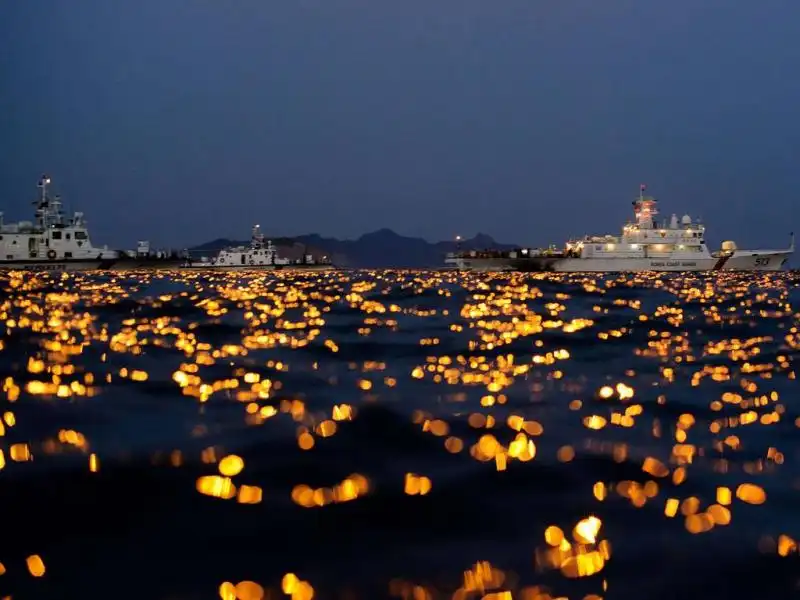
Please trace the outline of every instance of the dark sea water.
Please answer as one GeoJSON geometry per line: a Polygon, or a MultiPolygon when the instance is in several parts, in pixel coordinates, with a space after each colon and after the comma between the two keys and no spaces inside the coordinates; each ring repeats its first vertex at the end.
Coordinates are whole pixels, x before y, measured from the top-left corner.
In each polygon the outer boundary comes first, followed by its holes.
{"type": "Polygon", "coordinates": [[[398,271],[318,274],[131,273],[111,275],[0,275],[0,377],[3,381],[0,478],[0,596],[18,599],[383,599],[537,599],[786,598],[800,595],[800,473],[798,356],[800,352],[800,275],[790,273],[689,275],[501,275],[398,271]]]}

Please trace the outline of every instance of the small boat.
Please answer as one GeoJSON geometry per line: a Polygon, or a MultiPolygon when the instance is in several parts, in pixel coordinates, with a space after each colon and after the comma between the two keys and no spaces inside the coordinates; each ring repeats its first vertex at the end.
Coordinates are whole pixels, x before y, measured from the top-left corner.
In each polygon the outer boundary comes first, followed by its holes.
{"type": "Polygon", "coordinates": [[[720,251],[711,252],[705,243],[705,226],[685,214],[680,220],[674,213],[668,222],[657,223],[655,217],[658,213],[656,199],[644,195],[645,186],[641,184],[639,198],[633,201],[635,220],[624,225],[621,235],[588,236],[567,242],[563,249],[550,248],[544,249],[519,248],[511,250],[474,250],[449,253],[444,262],[455,269],[475,271],[500,271],[505,270],[530,271],[579,272],[706,271],[723,270],[756,271],[776,271],[783,268],[795,250],[794,234],[790,234],[790,245],[783,249],[763,249],[749,250],[739,249],[733,241],[724,241],[720,251]]]}
{"type": "Polygon", "coordinates": [[[3,213],[0,213],[0,270],[75,271],[100,269],[139,268],[145,269],[178,267],[184,259],[178,255],[163,253],[131,254],[111,249],[106,246],[99,248],[92,244],[83,212],[75,212],[69,218],[63,213],[60,197],[49,195],[50,177],[44,174],[37,184],[40,191],[38,199],[33,202],[35,207],[34,221],[22,221],[14,223],[3,223],[3,213]]]}
{"type": "Polygon", "coordinates": [[[316,258],[309,254],[304,254],[302,260],[293,260],[279,256],[276,248],[270,240],[266,240],[260,230],[260,225],[255,225],[252,230],[250,245],[224,248],[215,256],[210,258],[204,257],[198,260],[187,260],[181,267],[189,269],[226,270],[265,270],[288,269],[317,270],[326,270],[335,268],[331,261],[326,257],[316,258]]]}

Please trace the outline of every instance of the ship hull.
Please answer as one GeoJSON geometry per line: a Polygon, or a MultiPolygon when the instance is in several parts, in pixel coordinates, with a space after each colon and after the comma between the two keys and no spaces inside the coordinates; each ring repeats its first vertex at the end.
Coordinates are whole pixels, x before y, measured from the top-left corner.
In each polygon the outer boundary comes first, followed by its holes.
{"type": "Polygon", "coordinates": [[[790,251],[738,251],[732,255],[721,257],[678,258],[572,258],[556,257],[498,258],[487,259],[475,258],[464,258],[453,260],[450,264],[457,269],[473,271],[569,272],[642,272],[649,271],[672,272],[686,272],[728,270],[743,271],[778,271],[783,268],[791,255],[790,251]]]}
{"type": "Polygon", "coordinates": [[[331,265],[275,265],[271,264],[265,265],[229,265],[223,266],[207,264],[193,264],[189,265],[182,265],[180,270],[207,271],[219,271],[223,272],[240,271],[308,271],[312,272],[336,270],[336,267],[331,265]]]}
{"type": "Polygon", "coordinates": [[[0,270],[17,270],[43,272],[65,272],[99,270],[108,269],[116,262],[113,258],[106,260],[56,260],[52,261],[30,260],[4,261],[0,262],[0,270]]]}
{"type": "Polygon", "coordinates": [[[22,260],[0,261],[0,270],[17,270],[43,272],[66,272],[104,270],[146,270],[177,269],[182,263],[182,259],[133,259],[123,258],[121,259],[100,259],[88,260],[84,259],[68,260],[22,260]]]}
{"type": "MultiPolygon", "coordinates": [[[[446,268],[452,270],[466,270],[480,272],[515,271],[516,270],[531,270],[524,268],[531,262],[530,259],[522,260],[516,260],[505,257],[492,257],[488,258],[478,257],[470,257],[468,258],[448,259],[446,262],[446,268]]],[[[541,267],[534,270],[544,270],[541,267]]],[[[537,266],[541,263],[536,262],[537,266]]]]}
{"type": "Polygon", "coordinates": [[[125,258],[114,261],[110,266],[100,267],[106,269],[116,271],[154,270],[171,270],[180,268],[186,259],[177,258],[157,259],[147,259],[125,258]]]}

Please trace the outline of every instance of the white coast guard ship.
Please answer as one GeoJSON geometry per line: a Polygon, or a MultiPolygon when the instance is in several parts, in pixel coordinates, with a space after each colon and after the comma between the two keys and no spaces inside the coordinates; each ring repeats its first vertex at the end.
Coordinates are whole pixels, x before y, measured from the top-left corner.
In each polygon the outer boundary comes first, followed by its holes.
{"type": "Polygon", "coordinates": [[[37,183],[40,190],[39,198],[33,202],[35,208],[34,221],[22,221],[14,223],[4,223],[3,215],[0,211],[0,270],[72,271],[100,269],[127,270],[176,268],[185,260],[182,254],[171,251],[151,251],[148,241],[140,241],[136,251],[121,251],[93,246],[84,217],[82,212],[74,212],[70,218],[63,213],[60,197],[49,195],[50,177],[44,174],[37,183]]]}
{"type": "Polygon", "coordinates": [[[23,221],[7,224],[3,222],[3,214],[0,212],[0,269],[17,269],[57,271],[108,268],[120,258],[120,253],[107,247],[99,248],[92,245],[82,212],[75,212],[69,219],[62,213],[60,196],[50,196],[47,190],[52,181],[45,174],[39,181],[40,196],[33,203],[35,207],[35,221],[23,221]]]}
{"type": "Polygon", "coordinates": [[[657,223],[655,217],[658,213],[656,199],[642,195],[646,187],[642,184],[639,197],[633,202],[635,221],[624,225],[621,236],[589,236],[568,242],[563,250],[519,249],[504,251],[491,250],[448,253],[446,264],[457,269],[493,271],[508,270],[572,272],[696,271],[733,270],[777,271],[784,266],[795,249],[794,234],[790,234],[790,245],[784,249],[770,250],[766,249],[750,250],[738,249],[734,242],[724,241],[720,251],[710,253],[705,240],[705,228],[701,223],[693,221],[688,214],[679,219],[674,213],[669,222],[657,223]]]}
{"type": "Polygon", "coordinates": [[[214,257],[208,258],[204,257],[199,260],[187,261],[182,268],[220,270],[254,270],[291,269],[320,270],[333,268],[331,262],[324,258],[318,259],[309,254],[304,254],[303,259],[298,261],[279,256],[276,248],[270,240],[266,240],[260,230],[260,225],[255,225],[252,230],[250,245],[224,248],[214,257]]]}

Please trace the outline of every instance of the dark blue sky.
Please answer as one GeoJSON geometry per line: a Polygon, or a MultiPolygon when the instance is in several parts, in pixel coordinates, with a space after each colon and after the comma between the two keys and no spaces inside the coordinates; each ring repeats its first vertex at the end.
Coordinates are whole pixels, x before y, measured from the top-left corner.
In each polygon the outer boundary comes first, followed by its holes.
{"type": "Polygon", "coordinates": [[[642,181],[661,201],[664,214],[689,212],[704,217],[712,244],[731,237],[741,243],[784,247],[789,230],[800,229],[800,157],[799,0],[502,0],[290,0],[9,0],[0,6],[0,206],[8,218],[27,218],[39,172],[50,171],[66,201],[87,213],[96,241],[126,246],[141,238],[180,246],[219,237],[247,237],[251,224],[259,221],[267,234],[319,233],[350,238],[386,225],[403,234],[438,239],[484,231],[500,240],[538,245],[589,232],[617,232],[642,181]]]}

